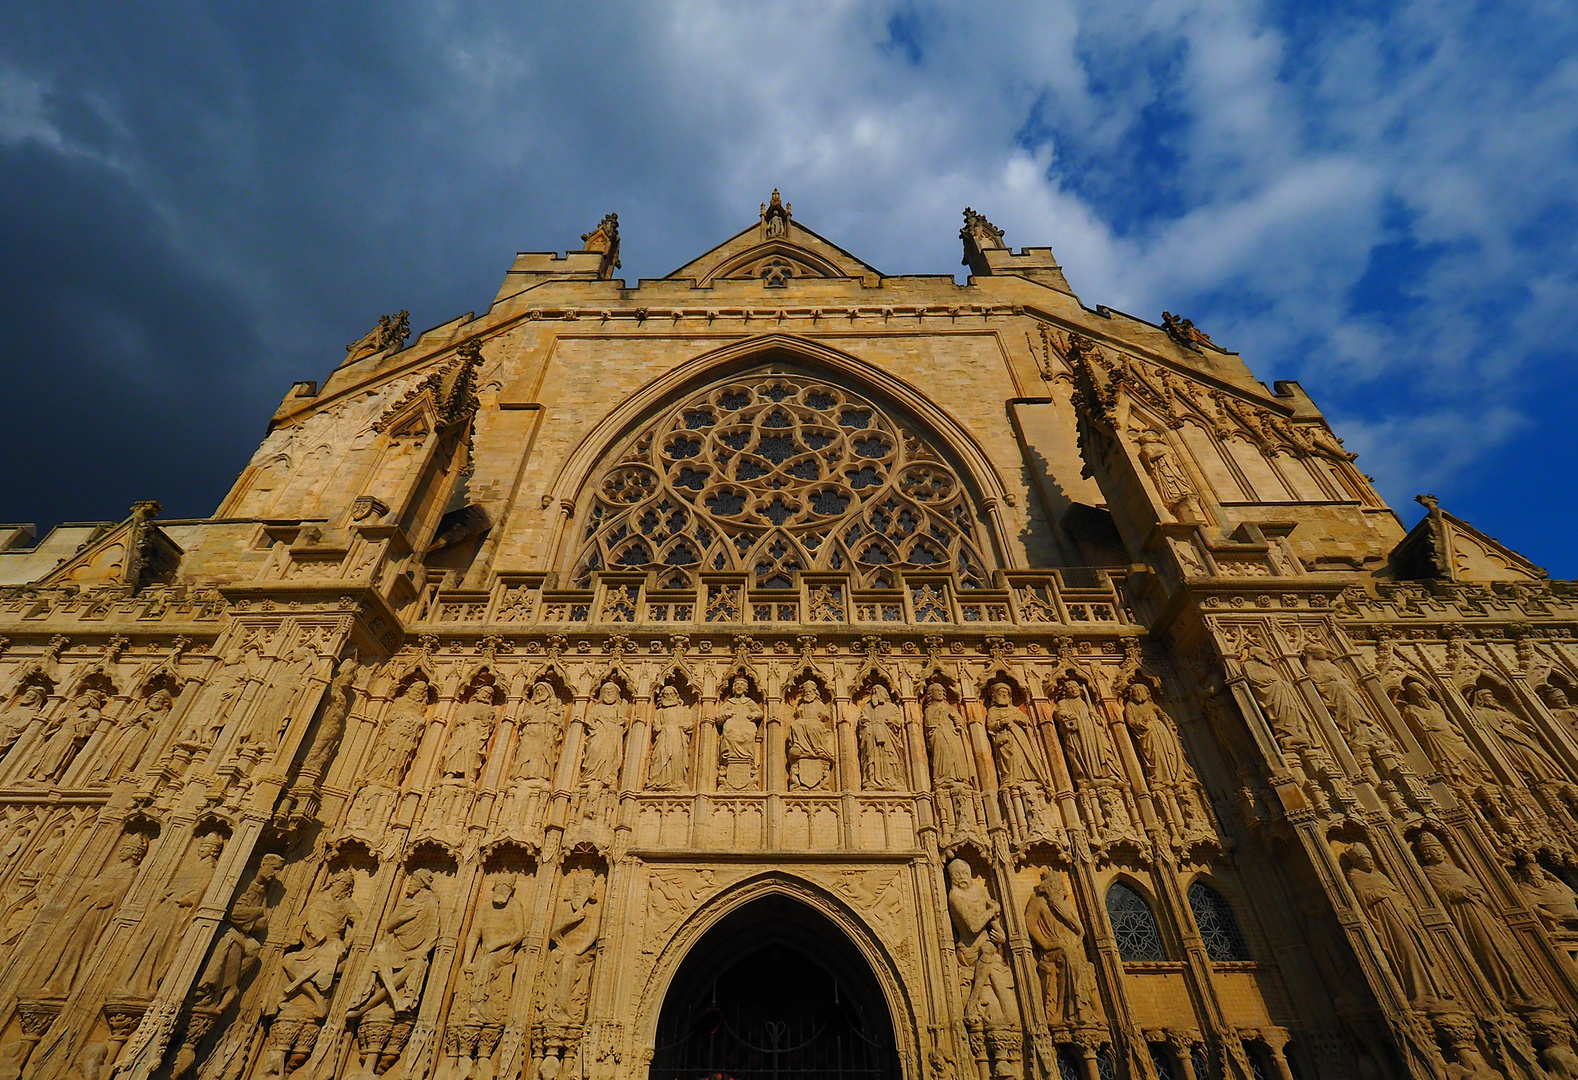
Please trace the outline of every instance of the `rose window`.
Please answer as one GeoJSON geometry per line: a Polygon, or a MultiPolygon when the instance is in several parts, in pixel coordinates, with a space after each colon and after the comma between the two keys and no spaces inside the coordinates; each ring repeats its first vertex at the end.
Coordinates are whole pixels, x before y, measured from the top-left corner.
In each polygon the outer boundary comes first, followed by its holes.
{"type": "Polygon", "coordinates": [[[977,541],[979,526],[957,473],[929,443],[871,403],[843,389],[800,377],[769,375],[717,385],[668,410],[632,442],[597,483],[572,582],[586,588],[596,570],[655,570],[660,588],[690,588],[700,571],[747,571],[758,588],[790,588],[799,570],[850,572],[861,587],[895,587],[898,570],[950,572],[965,589],[984,586],[987,574],[977,541]]]}

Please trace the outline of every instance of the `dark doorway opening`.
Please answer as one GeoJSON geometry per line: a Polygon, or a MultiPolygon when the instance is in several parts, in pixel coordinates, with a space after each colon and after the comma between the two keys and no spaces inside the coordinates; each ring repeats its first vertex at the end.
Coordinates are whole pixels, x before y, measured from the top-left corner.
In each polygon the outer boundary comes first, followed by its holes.
{"type": "Polygon", "coordinates": [[[818,913],[786,897],[769,897],[751,904],[725,918],[692,949],[674,978],[660,1014],[649,1080],[901,1080],[891,1018],[873,973],[843,932],[818,913]]]}

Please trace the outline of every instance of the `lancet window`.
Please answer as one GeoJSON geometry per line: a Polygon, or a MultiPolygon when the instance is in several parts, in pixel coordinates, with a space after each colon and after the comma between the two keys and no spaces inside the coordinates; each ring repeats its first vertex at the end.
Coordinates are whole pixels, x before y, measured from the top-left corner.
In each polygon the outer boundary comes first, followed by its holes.
{"type": "Polygon", "coordinates": [[[1121,959],[1125,961],[1165,961],[1167,956],[1157,921],[1147,901],[1133,888],[1122,882],[1114,882],[1109,888],[1106,898],[1106,905],[1121,959]]]}
{"type": "Polygon", "coordinates": [[[1187,893],[1188,902],[1209,958],[1217,962],[1242,961],[1250,959],[1247,945],[1233,912],[1223,897],[1213,887],[1197,880],[1189,886],[1187,893]]]}
{"type": "Polygon", "coordinates": [[[853,392],[807,376],[763,373],[712,386],[669,408],[633,439],[598,480],[571,580],[585,588],[595,570],[655,571],[661,588],[693,588],[697,572],[748,572],[758,588],[790,588],[798,571],[850,572],[862,588],[897,587],[897,570],[952,572],[961,588],[983,588],[989,575],[981,552],[985,534],[959,476],[940,452],[909,425],[853,392]]]}

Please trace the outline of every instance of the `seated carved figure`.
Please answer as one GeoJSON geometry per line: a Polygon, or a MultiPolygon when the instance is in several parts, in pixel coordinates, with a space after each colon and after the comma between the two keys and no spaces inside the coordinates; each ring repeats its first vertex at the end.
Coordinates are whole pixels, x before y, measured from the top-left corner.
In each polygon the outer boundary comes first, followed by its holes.
{"type": "Polygon", "coordinates": [[[800,695],[787,735],[787,756],[791,786],[798,789],[815,790],[825,786],[834,760],[831,710],[823,701],[817,684],[808,678],[801,686],[800,695]]]}

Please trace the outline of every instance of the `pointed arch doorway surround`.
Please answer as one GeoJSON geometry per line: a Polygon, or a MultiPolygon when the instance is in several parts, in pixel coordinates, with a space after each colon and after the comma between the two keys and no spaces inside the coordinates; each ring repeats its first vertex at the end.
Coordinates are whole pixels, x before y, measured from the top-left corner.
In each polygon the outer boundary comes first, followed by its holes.
{"type": "Polygon", "coordinates": [[[878,980],[864,957],[841,929],[815,910],[783,894],[767,894],[732,911],[713,926],[690,948],[670,983],[659,1016],[649,1080],[708,1080],[719,1076],[733,1080],[900,1080],[902,1075],[892,1019],[878,980]]]}

